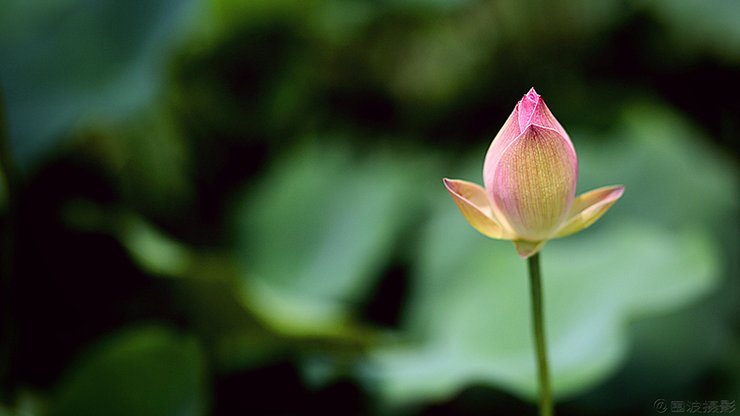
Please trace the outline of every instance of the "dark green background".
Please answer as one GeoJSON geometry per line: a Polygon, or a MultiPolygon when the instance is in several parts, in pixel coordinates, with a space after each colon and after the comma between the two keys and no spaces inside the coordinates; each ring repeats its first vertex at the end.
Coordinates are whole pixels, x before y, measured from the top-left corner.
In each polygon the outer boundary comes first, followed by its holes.
{"type": "Polygon", "coordinates": [[[0,415],[446,415],[533,414],[534,372],[525,269],[510,243],[484,239],[465,223],[441,184],[442,176],[479,182],[486,148],[522,94],[534,85],[571,136],[580,157],[579,192],[610,184],[625,184],[626,194],[596,225],[578,235],[548,243],[543,252],[547,321],[559,415],[654,415],[654,402],[740,400],[740,354],[737,154],[740,63],[740,3],[732,0],[563,1],[167,0],[33,2],[8,0],[0,2],[0,45],[2,270],[0,292],[0,415]]]}

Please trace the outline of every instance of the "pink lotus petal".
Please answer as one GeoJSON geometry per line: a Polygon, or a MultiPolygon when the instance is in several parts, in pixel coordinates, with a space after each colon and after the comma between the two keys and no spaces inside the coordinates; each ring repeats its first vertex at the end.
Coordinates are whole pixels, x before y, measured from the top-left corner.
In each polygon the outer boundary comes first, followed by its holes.
{"type": "MultiPolygon", "coordinates": [[[[513,111],[493,140],[486,155],[483,172],[484,184],[490,195],[496,167],[504,150],[528,127],[532,125],[554,129],[561,134],[574,153],[575,149],[568,135],[547,106],[545,102],[532,87],[516,105],[513,111]]],[[[494,203],[494,211],[499,211],[494,203]]]]}
{"type": "Polygon", "coordinates": [[[588,227],[601,217],[622,195],[624,191],[624,187],[620,185],[603,187],[593,190],[578,196],[575,200],[566,221],[555,234],[554,238],[564,237],[582,230],[588,227]]]}
{"type": "Polygon", "coordinates": [[[531,125],[537,125],[543,127],[547,127],[556,130],[566,138],[571,147],[573,146],[567,133],[549,109],[543,99],[536,92],[533,87],[518,104],[519,110],[520,130],[523,131],[531,125]]]}
{"type": "Polygon", "coordinates": [[[510,144],[521,134],[518,123],[519,105],[517,105],[497,134],[488,149],[485,159],[483,173],[484,182],[486,189],[490,191],[489,184],[492,182],[495,169],[504,150],[510,144]]]}
{"type": "Polygon", "coordinates": [[[476,184],[460,180],[452,180],[445,178],[443,181],[445,186],[468,223],[481,233],[491,238],[497,239],[508,238],[504,229],[496,220],[492,215],[488,198],[484,189],[476,184]]]}
{"type": "Polygon", "coordinates": [[[577,177],[577,160],[570,141],[555,130],[531,124],[521,135],[506,148],[496,166],[493,177],[493,182],[488,190],[492,197],[493,205],[497,208],[520,239],[535,242],[547,239],[559,227],[571,208],[574,196],[577,177]]]}
{"type": "MultiPolygon", "coordinates": [[[[518,110],[518,122],[520,131],[524,131],[532,122],[531,119],[535,114],[535,110],[537,110],[539,105],[542,101],[540,97],[536,92],[534,88],[531,88],[517,104],[518,110]]],[[[536,112],[541,112],[541,109],[536,112]]],[[[547,127],[552,127],[548,125],[547,127]]]]}
{"type": "Polygon", "coordinates": [[[575,199],[575,190],[578,173],[578,163],[575,149],[568,135],[537,92],[532,88],[516,105],[490,145],[485,158],[483,173],[485,189],[472,183],[445,179],[445,185],[460,210],[467,220],[476,230],[492,238],[513,240],[519,255],[525,258],[537,253],[548,239],[566,236],[589,226],[601,216],[622,195],[623,187],[607,187],[590,192],[575,199]]]}

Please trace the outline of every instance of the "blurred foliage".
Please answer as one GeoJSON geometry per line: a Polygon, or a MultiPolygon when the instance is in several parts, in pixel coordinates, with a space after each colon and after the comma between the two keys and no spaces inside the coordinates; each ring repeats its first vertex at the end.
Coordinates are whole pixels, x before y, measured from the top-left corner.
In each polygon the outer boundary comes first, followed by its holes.
{"type": "Polygon", "coordinates": [[[60,385],[57,394],[57,400],[52,415],[79,415],[92,414],[123,415],[197,415],[203,413],[206,405],[203,360],[199,346],[195,340],[176,335],[159,328],[144,328],[117,335],[98,350],[90,353],[60,385]]]}
{"type": "Polygon", "coordinates": [[[580,156],[579,192],[608,184],[625,183],[626,194],[601,221],[582,234],[548,243],[543,254],[548,331],[559,415],[651,415],[654,399],[734,400],[740,397],[740,312],[737,157],[740,105],[728,91],[740,75],[740,10],[736,1],[533,1],[403,0],[101,1],[0,2],[0,98],[3,102],[0,189],[3,245],[0,296],[0,415],[127,414],[217,415],[234,414],[533,414],[534,375],[525,269],[510,243],[486,240],[466,225],[440,184],[443,176],[479,181],[484,150],[520,96],[534,84],[569,132],[580,156]]]}
{"type": "Polygon", "coordinates": [[[73,1],[29,4],[12,0],[0,4],[0,53],[3,57],[0,70],[9,105],[12,147],[20,164],[26,166],[44,155],[44,150],[54,146],[64,133],[80,121],[95,122],[102,120],[118,121],[143,101],[149,99],[161,80],[162,52],[171,44],[193,2],[152,1],[138,1],[123,3],[112,1],[73,1]]]}
{"type": "MultiPolygon", "coordinates": [[[[629,191],[627,202],[614,209],[623,221],[606,220],[583,236],[549,243],[543,259],[548,275],[545,285],[549,340],[556,394],[564,396],[584,390],[615,370],[629,343],[626,324],[635,317],[663,312],[690,302],[717,285],[719,259],[715,245],[702,228],[694,211],[680,218],[695,217],[697,222],[666,227],[686,194],[704,194],[703,204],[726,215],[730,202],[726,196],[684,179],[681,159],[690,155],[679,135],[673,135],[671,151],[665,152],[653,144],[654,130],[673,130],[670,118],[661,118],[660,113],[652,110],[649,121],[632,112],[623,124],[636,127],[630,137],[601,146],[601,156],[587,146],[580,147],[580,159],[602,163],[583,166],[592,182],[602,178],[609,184],[619,177],[629,191]],[[662,176],[645,175],[657,165],[662,176]],[[628,156],[618,150],[621,146],[630,150],[628,156]],[[675,185],[682,193],[669,192],[675,185]],[[639,171],[641,179],[630,180],[639,171]],[[633,151],[642,156],[635,160],[633,151]]],[[[416,345],[380,350],[379,387],[393,400],[412,400],[419,396],[448,397],[461,385],[485,379],[535,398],[537,373],[534,367],[525,263],[510,254],[509,243],[492,244],[463,227],[460,218],[442,201],[423,236],[416,267],[415,286],[405,330],[421,341],[416,345]]],[[[693,167],[706,171],[705,181],[709,181],[714,162],[693,155],[693,167]]],[[[720,189],[726,189],[728,179],[719,174],[720,189]]],[[[665,348],[676,348],[677,340],[672,338],[665,348]]],[[[468,172],[477,172],[478,160],[468,172]]],[[[697,206],[697,214],[705,210],[697,206]]],[[[681,358],[691,360],[692,354],[681,358]]]]}
{"type": "Polygon", "coordinates": [[[361,161],[355,161],[338,146],[321,146],[313,144],[298,148],[295,154],[288,156],[265,176],[268,180],[249,192],[235,214],[241,223],[237,229],[240,239],[236,248],[244,265],[245,293],[248,302],[266,309],[264,314],[274,327],[289,332],[320,332],[341,326],[353,309],[366,295],[384,266],[392,259],[394,246],[406,224],[419,209],[421,190],[415,186],[431,171],[422,165],[426,158],[413,159],[411,155],[400,156],[381,151],[364,156],[361,161]]]}

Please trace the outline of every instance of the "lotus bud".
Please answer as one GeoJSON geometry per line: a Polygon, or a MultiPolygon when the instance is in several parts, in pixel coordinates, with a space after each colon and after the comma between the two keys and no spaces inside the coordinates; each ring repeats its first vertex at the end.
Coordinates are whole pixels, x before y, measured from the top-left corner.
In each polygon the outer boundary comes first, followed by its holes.
{"type": "Polygon", "coordinates": [[[588,227],[609,209],[624,192],[623,186],[611,186],[597,189],[575,197],[578,168],[578,161],[574,147],[568,135],[533,87],[518,103],[492,142],[485,157],[483,176],[485,189],[473,183],[459,180],[444,179],[444,184],[463,215],[474,228],[490,238],[512,240],[522,258],[526,258],[538,252],[547,240],[567,236],[588,227]]]}

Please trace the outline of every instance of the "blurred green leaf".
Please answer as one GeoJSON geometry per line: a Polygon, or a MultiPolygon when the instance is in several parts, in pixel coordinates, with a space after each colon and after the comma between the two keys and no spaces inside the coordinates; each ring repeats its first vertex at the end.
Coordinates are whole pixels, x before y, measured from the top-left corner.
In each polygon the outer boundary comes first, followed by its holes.
{"type": "MultiPolygon", "coordinates": [[[[215,274],[226,274],[227,276],[210,276],[196,275],[191,278],[184,278],[168,282],[179,307],[187,317],[192,329],[203,341],[210,354],[212,368],[214,372],[232,371],[262,365],[273,357],[282,354],[292,343],[273,334],[245,308],[238,297],[238,289],[229,278],[231,274],[210,271],[215,274]]],[[[212,262],[210,269],[223,268],[224,261],[212,262]]]]}
{"type": "Polygon", "coordinates": [[[277,329],[289,333],[333,332],[342,330],[354,309],[392,256],[394,243],[406,221],[418,213],[419,192],[414,185],[425,168],[422,162],[383,152],[354,157],[342,146],[323,145],[301,149],[276,165],[263,181],[245,197],[237,212],[239,237],[238,254],[244,266],[244,300],[277,329]]]}
{"type": "Polygon", "coordinates": [[[192,166],[193,159],[182,132],[176,125],[171,114],[161,108],[162,103],[153,102],[136,110],[128,115],[126,123],[114,129],[100,129],[91,132],[90,137],[78,144],[82,151],[108,168],[117,176],[123,190],[140,210],[147,212],[164,212],[163,216],[170,215],[174,206],[178,206],[192,196],[192,173],[188,168],[192,166]]]}
{"type": "Polygon", "coordinates": [[[196,255],[192,249],[181,242],[166,234],[144,218],[136,213],[125,210],[113,210],[85,200],[76,200],[68,202],[63,211],[63,219],[68,226],[81,230],[110,233],[118,238],[134,261],[144,270],[159,277],[183,277],[187,271],[194,267],[196,255]]]}
{"type": "MultiPolygon", "coordinates": [[[[406,329],[419,344],[378,350],[375,360],[380,367],[376,376],[383,394],[391,401],[401,402],[423,398],[441,398],[451,395],[469,383],[487,381],[521,395],[534,397],[536,376],[531,343],[528,289],[524,263],[517,257],[508,243],[494,243],[460,232],[468,230],[454,217],[440,215],[427,235],[416,280],[420,288],[412,300],[406,329]]],[[[592,386],[613,372],[623,357],[627,341],[624,326],[636,314],[661,312],[683,305],[711,289],[716,282],[716,259],[706,235],[689,232],[676,235],[648,224],[622,222],[600,232],[549,244],[543,255],[548,332],[555,392],[559,395],[570,395],[592,386]]]]}
{"type": "Polygon", "coordinates": [[[92,349],[70,372],[62,382],[57,392],[57,399],[52,407],[51,416],[67,415],[136,415],[141,416],[178,415],[182,416],[206,414],[208,400],[205,385],[205,364],[202,351],[195,339],[158,327],[146,327],[126,331],[113,335],[92,349]]]}
{"type": "Polygon", "coordinates": [[[61,2],[30,2],[11,0],[0,2],[0,83],[5,88],[12,149],[21,167],[25,167],[49,152],[66,133],[81,122],[121,120],[129,112],[152,98],[162,82],[167,49],[180,37],[184,22],[193,17],[196,1],[161,0],[151,1],[139,0],[126,2],[69,0],[61,2]]]}
{"type": "MultiPolygon", "coordinates": [[[[580,161],[586,161],[581,173],[587,186],[626,183],[626,194],[601,221],[582,234],[548,243],[543,252],[546,316],[555,392],[560,397],[584,391],[614,373],[624,358],[629,343],[627,325],[634,318],[668,312],[685,306],[714,289],[719,281],[719,252],[705,226],[728,217],[733,201],[732,170],[721,166],[712,154],[686,138],[695,133],[663,109],[638,106],[627,112],[625,119],[631,138],[615,142],[601,143],[599,147],[581,146],[574,134],[580,161]]],[[[404,327],[407,343],[379,348],[362,374],[392,403],[446,398],[472,383],[487,382],[525,397],[534,397],[536,377],[531,337],[528,282],[525,267],[509,242],[495,242],[478,235],[469,227],[442,192],[435,213],[424,235],[415,271],[415,289],[408,308],[404,327]]],[[[473,181],[479,173],[477,164],[469,169],[473,181]]]]}
{"type": "Polygon", "coordinates": [[[641,218],[671,228],[695,225],[708,226],[715,231],[727,231],[727,223],[733,216],[738,206],[738,184],[735,167],[727,156],[706,145],[709,141],[704,135],[678,115],[663,106],[644,102],[628,105],[618,120],[620,128],[606,146],[604,140],[578,141],[578,131],[573,134],[579,156],[579,191],[582,192],[605,184],[620,183],[625,185],[627,194],[610,210],[610,215],[641,218]]]}
{"type": "Polygon", "coordinates": [[[740,45],[740,25],[736,24],[740,12],[740,2],[733,0],[713,0],[709,1],[695,0],[672,1],[668,0],[649,0],[638,4],[650,11],[656,16],[672,36],[675,44],[681,46],[675,49],[686,54],[706,53],[708,51],[728,60],[737,62],[740,45]]]}
{"type": "Polygon", "coordinates": [[[190,267],[192,260],[192,254],[188,248],[180,242],[163,233],[152,225],[138,217],[132,215],[127,217],[120,228],[122,242],[128,250],[134,260],[145,270],[161,276],[180,276],[190,267]]]}
{"type": "Polygon", "coordinates": [[[47,414],[47,404],[42,397],[31,391],[23,390],[16,395],[14,408],[7,407],[0,403],[0,416],[38,416],[47,414]]]}

